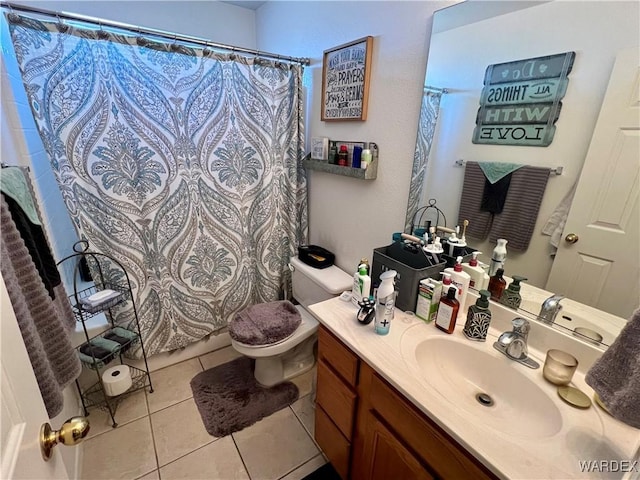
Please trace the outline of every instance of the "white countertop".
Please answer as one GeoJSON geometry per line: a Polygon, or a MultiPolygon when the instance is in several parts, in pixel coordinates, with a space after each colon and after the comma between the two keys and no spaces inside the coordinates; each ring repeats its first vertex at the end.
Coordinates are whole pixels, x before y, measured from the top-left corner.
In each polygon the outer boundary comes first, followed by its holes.
{"type": "MultiPolygon", "coordinates": [[[[532,370],[507,358],[491,347],[501,332],[491,327],[486,342],[479,343],[467,340],[462,331],[466,314],[460,314],[455,331],[451,336],[413,316],[397,310],[388,335],[380,336],[374,332],[373,324],[361,325],[355,319],[357,308],[351,303],[335,298],[308,307],[318,320],[404,395],[410,401],[447,432],[499,477],[517,479],[616,478],[623,478],[625,472],[582,472],[579,462],[608,460],[631,461],[640,446],[640,431],[615,419],[595,405],[586,410],[574,408],[565,403],[556,395],[556,387],[543,380],[542,369],[532,370]],[[532,436],[512,425],[509,430],[516,433],[506,434],[481,415],[483,406],[461,408],[462,399],[446,398],[432,387],[409,350],[416,340],[435,336],[457,337],[502,359],[541,387],[556,404],[562,415],[562,425],[557,432],[547,436],[532,436]]],[[[572,383],[592,398],[593,391],[584,381],[584,367],[574,375],[572,383]]],[[[537,350],[530,342],[529,354],[543,366],[545,349],[537,350]]],[[[545,339],[555,334],[549,330],[545,339]]]]}

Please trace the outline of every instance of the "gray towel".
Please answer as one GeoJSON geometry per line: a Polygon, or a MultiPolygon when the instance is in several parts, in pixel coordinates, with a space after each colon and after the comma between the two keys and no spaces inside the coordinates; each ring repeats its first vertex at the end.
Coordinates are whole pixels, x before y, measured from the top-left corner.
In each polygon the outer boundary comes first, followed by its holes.
{"type": "Polygon", "coordinates": [[[595,363],[587,373],[585,380],[597,393],[602,401],[613,416],[623,422],[636,428],[640,428],[640,352],[638,348],[640,344],[640,309],[637,309],[613,343],[595,363]]]}
{"type": "Polygon", "coordinates": [[[487,211],[482,211],[481,208],[486,180],[485,175],[478,162],[469,162],[465,163],[465,172],[458,219],[458,224],[461,224],[464,219],[470,220],[465,235],[479,240],[484,240],[488,236],[493,218],[493,214],[487,211]]]}
{"type": "Polygon", "coordinates": [[[301,315],[291,302],[285,300],[258,304],[246,308],[238,313],[234,319],[229,323],[229,333],[232,339],[241,343],[258,346],[271,344],[283,340],[292,334],[297,329],[301,322],[301,315]]]}
{"type": "Polygon", "coordinates": [[[504,238],[508,240],[510,250],[522,252],[527,250],[531,239],[550,172],[549,168],[525,166],[513,172],[503,208],[501,214],[494,214],[481,210],[486,178],[481,168],[477,162],[466,162],[465,167],[465,174],[458,219],[459,225],[465,219],[470,220],[465,235],[482,241],[488,237],[491,242],[496,242],[498,238],[504,238]]]}
{"type": "Polygon", "coordinates": [[[75,327],[75,321],[67,295],[62,284],[55,286],[55,301],[50,297],[34,264],[31,256],[12,218],[4,197],[0,195],[1,216],[0,227],[2,240],[0,250],[0,268],[37,381],[43,399],[49,416],[54,417],[61,412],[63,405],[63,389],[79,376],[81,368],[78,356],[72,345],[69,333],[75,327]]]}
{"type": "Polygon", "coordinates": [[[489,240],[494,243],[500,238],[508,239],[509,249],[513,251],[523,252],[527,250],[534,230],[538,215],[539,209],[546,187],[551,169],[538,167],[525,166],[512,173],[511,181],[502,213],[494,216],[490,229],[489,240]]]}

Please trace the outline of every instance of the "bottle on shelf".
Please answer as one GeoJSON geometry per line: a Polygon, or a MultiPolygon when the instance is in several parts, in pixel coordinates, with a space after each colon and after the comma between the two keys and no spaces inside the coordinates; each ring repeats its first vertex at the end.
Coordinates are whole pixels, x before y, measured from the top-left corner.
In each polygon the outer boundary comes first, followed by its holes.
{"type": "Polygon", "coordinates": [[[372,160],[372,153],[370,149],[363,149],[361,155],[361,161],[360,168],[362,169],[366,169],[371,164],[372,160]]]}
{"type": "Polygon", "coordinates": [[[331,141],[330,144],[328,162],[330,164],[337,164],[337,156],[338,152],[337,145],[335,141],[331,141]]]}
{"type": "Polygon", "coordinates": [[[348,166],[348,149],[346,145],[341,145],[337,156],[338,161],[337,164],[341,166],[348,166]]]}

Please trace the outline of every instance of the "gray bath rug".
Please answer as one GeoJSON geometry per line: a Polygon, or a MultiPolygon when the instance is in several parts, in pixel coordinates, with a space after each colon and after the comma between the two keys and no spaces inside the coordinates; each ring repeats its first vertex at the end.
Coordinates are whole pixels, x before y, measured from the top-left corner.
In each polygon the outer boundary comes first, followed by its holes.
{"type": "Polygon", "coordinates": [[[232,361],[197,374],[190,382],[196,404],[208,433],[216,437],[223,437],[253,424],[259,420],[289,405],[297,400],[299,393],[296,385],[287,381],[269,388],[263,387],[258,384],[253,375],[254,360],[246,357],[241,357],[232,361]]]}

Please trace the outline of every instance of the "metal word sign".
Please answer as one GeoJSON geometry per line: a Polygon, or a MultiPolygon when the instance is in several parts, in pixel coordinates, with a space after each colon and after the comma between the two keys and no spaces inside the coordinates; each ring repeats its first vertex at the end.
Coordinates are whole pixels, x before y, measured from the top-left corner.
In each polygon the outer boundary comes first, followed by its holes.
{"type": "Polygon", "coordinates": [[[562,106],[561,100],[567,92],[568,78],[576,56],[574,51],[565,53],[491,65],[487,67],[472,142],[478,144],[489,144],[531,146],[548,146],[552,142],[555,132],[555,124],[558,119],[562,106]]]}

